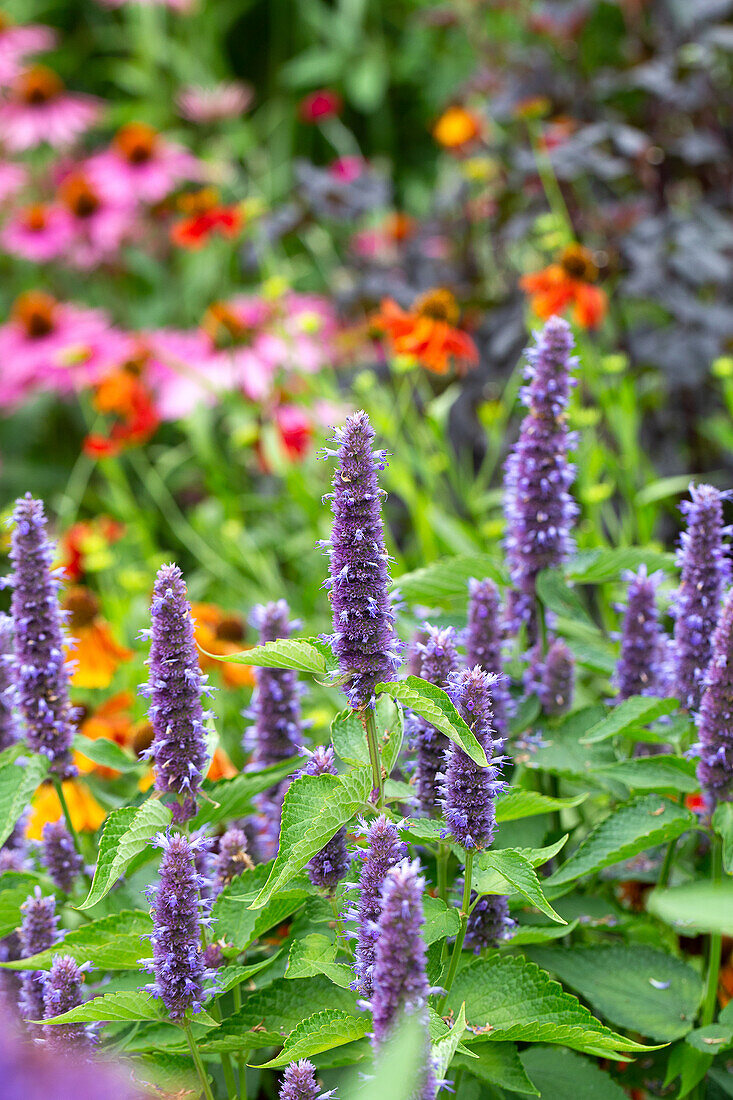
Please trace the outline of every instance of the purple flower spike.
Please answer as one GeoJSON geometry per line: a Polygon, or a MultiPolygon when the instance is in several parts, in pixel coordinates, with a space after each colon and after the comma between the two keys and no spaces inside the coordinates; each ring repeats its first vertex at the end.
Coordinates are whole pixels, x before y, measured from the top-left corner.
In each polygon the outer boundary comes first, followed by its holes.
{"type": "Polygon", "coordinates": [[[448,680],[447,691],[459,713],[472,730],[490,762],[489,767],[480,767],[452,742],[449,748],[443,786],[443,806],[450,833],[454,840],[466,849],[482,849],[490,846],[495,828],[495,797],[504,786],[498,777],[498,765],[503,759],[495,755],[495,750],[502,744],[494,735],[491,701],[495,678],[477,667],[451,673],[448,680]]]}
{"type": "Polygon", "coordinates": [[[415,1100],[434,1100],[437,1094],[437,1085],[431,1059],[427,1023],[427,999],[430,991],[426,974],[425,946],[421,934],[421,928],[424,921],[423,906],[424,879],[420,874],[420,862],[405,860],[388,871],[384,883],[373,971],[373,994],[371,1000],[373,1019],[372,1044],[377,1054],[405,1015],[419,1015],[425,1026],[425,1056],[422,1080],[416,1084],[415,1100]]]}
{"type": "MultiPolygon", "coordinates": [[[[247,747],[252,749],[254,762],[261,767],[273,765],[297,755],[303,739],[303,730],[300,707],[300,693],[296,671],[272,668],[256,668],[254,672],[256,685],[253,700],[254,728],[247,733],[247,747]]],[[[258,629],[261,644],[289,637],[296,624],[289,619],[289,609],[285,599],[253,608],[251,620],[258,629]]]]}
{"type": "MultiPolygon", "coordinates": [[[[59,941],[58,918],[55,911],[55,896],[42,896],[40,888],[36,885],[35,892],[21,905],[22,922],[19,934],[22,958],[28,958],[53,946],[59,941]]],[[[44,1018],[45,1012],[43,989],[44,973],[39,971],[25,971],[20,976],[21,987],[19,997],[20,1015],[27,1021],[37,1021],[44,1018]]]]}
{"type": "Polygon", "coordinates": [[[375,435],[366,412],[361,411],[349,416],[343,428],[336,430],[334,438],[339,450],[325,452],[338,458],[333,480],[333,493],[329,495],[334,516],[331,540],[325,545],[330,558],[330,579],[326,581],[332,605],[334,632],[330,640],[345,679],[345,691],[353,708],[360,709],[373,705],[375,683],[392,678],[400,664],[400,644],[394,630],[394,615],[388,592],[390,577],[379,500],[384,494],[378,485],[377,472],[386,466],[386,452],[372,450],[375,435]]]}
{"type": "MultiPolygon", "coordinates": [[[[345,839],[346,830],[343,826],[310,861],[307,866],[309,877],[313,885],[332,894],[338,884],[344,877],[350,865],[345,839]]],[[[334,750],[331,746],[325,747],[317,746],[306,765],[299,774],[317,776],[329,774],[337,775],[334,750]]]]}
{"type": "MultiPolygon", "coordinates": [[[[47,1044],[30,1043],[17,1032],[15,1028],[5,1026],[0,1035],[0,1078],[3,1100],[145,1100],[150,1094],[137,1087],[132,1081],[129,1067],[115,1066],[97,1059],[91,1061],[78,1057],[68,1058],[52,1053],[47,1044]]],[[[48,1027],[48,1031],[60,1031],[58,1027],[48,1027]]]]}
{"type": "Polygon", "coordinates": [[[220,838],[218,851],[213,862],[213,871],[216,893],[220,891],[246,870],[254,866],[248,852],[248,844],[246,835],[242,829],[232,825],[220,838]]]}
{"type": "Polygon", "coordinates": [[[636,572],[625,572],[624,579],[628,582],[626,606],[623,610],[620,655],[615,674],[615,681],[618,687],[618,700],[622,701],[634,695],[653,695],[666,692],[667,684],[668,639],[659,623],[657,604],[657,588],[663,577],[660,571],[648,575],[646,566],[642,565],[636,572]]]}
{"type": "MultiPolygon", "coordinates": [[[[49,1019],[65,1013],[83,1002],[82,989],[83,971],[74,958],[67,955],[55,955],[43,988],[44,1018],[49,1019]]],[[[62,1024],[43,1027],[47,1045],[54,1053],[73,1059],[90,1050],[91,1042],[86,1027],[82,1024],[62,1024]]]]}
{"type": "Polygon", "coordinates": [[[201,946],[201,927],[208,922],[209,902],[201,899],[200,891],[207,881],[195,869],[195,852],[207,843],[201,836],[190,841],[182,834],[174,833],[170,835],[160,834],[155,838],[156,845],[164,850],[160,864],[158,887],[149,888],[148,895],[154,899],[152,911],[154,926],[152,936],[154,981],[145,990],[162,1000],[172,1020],[181,1019],[190,1007],[194,1013],[202,1009],[205,964],[201,946]]]}
{"type": "Polygon", "coordinates": [[[536,346],[526,352],[528,385],[523,388],[521,398],[528,410],[521,427],[519,439],[505,465],[505,512],[507,525],[506,546],[509,570],[514,589],[511,595],[510,618],[514,629],[526,624],[530,645],[537,640],[535,589],[537,576],[543,569],[561,565],[571,553],[573,542],[571,532],[578,508],[569,491],[574,479],[574,468],[568,461],[568,451],[574,446],[575,438],[567,429],[565,418],[572,381],[570,376],[578,361],[571,354],[573,342],[570,326],[560,317],[551,317],[536,339],[536,346]]]}
{"type": "Polygon", "coordinates": [[[708,485],[690,486],[691,501],[683,501],[680,507],[687,520],[687,528],[681,537],[678,560],[681,571],[681,582],[671,609],[675,619],[674,642],[674,693],[684,708],[694,713],[698,709],[704,685],[705,674],[712,655],[712,638],[718,617],[723,591],[730,579],[730,564],[727,545],[722,541],[730,529],[723,526],[722,503],[727,495],[708,485]]]}
{"type": "Polygon", "coordinates": [[[311,1062],[305,1059],[292,1063],[286,1068],[281,1085],[279,1096],[280,1100],[326,1100],[335,1094],[331,1091],[324,1093],[320,1093],[315,1074],[315,1069],[311,1062]]]}
{"type": "MultiPolygon", "coordinates": [[[[418,804],[427,815],[440,816],[440,786],[438,775],[443,769],[449,740],[425,719],[418,715],[409,714],[406,723],[406,732],[410,746],[416,751],[416,785],[418,804]]],[[[450,627],[441,629],[426,625],[425,641],[417,646],[421,658],[419,672],[423,679],[439,687],[445,687],[448,675],[458,667],[455,631],[450,627]]]]}
{"type": "Polygon", "coordinates": [[[355,950],[354,967],[357,976],[356,987],[364,999],[369,999],[373,993],[372,977],[383,886],[387,872],[407,856],[407,846],[399,837],[396,827],[384,816],[380,816],[370,826],[366,835],[367,847],[363,855],[363,863],[359,880],[359,902],[354,915],[358,921],[357,941],[355,950]]]}
{"type": "Polygon", "coordinates": [[[507,898],[500,895],[484,895],[477,901],[477,892],[471,891],[471,904],[475,904],[468,918],[465,940],[465,946],[477,954],[488,948],[493,948],[511,938],[516,922],[510,917],[507,898]]]}
{"type": "Polygon", "coordinates": [[[713,638],[713,655],[707,671],[706,683],[697,719],[700,757],[697,773],[708,808],[711,812],[719,801],[733,801],[733,590],[727,596],[713,638]]]}
{"type": "Polygon", "coordinates": [[[492,697],[492,707],[495,732],[502,740],[506,738],[508,730],[507,724],[510,706],[508,679],[504,673],[501,648],[503,637],[502,612],[499,592],[495,583],[489,579],[480,580],[470,579],[469,585],[468,625],[465,642],[467,667],[472,668],[478,665],[486,672],[497,676],[492,697]]]}
{"type": "Polygon", "coordinates": [[[20,738],[20,725],[15,711],[16,699],[15,679],[13,670],[14,660],[13,626],[12,618],[0,612],[0,751],[6,749],[20,738]]]}
{"type": "Polygon", "coordinates": [[[177,800],[171,807],[175,822],[187,821],[196,814],[196,796],[201,786],[207,757],[204,720],[212,715],[203,710],[201,696],[210,692],[199,666],[194,636],[194,627],[185,584],[180,570],[175,564],[161,566],[156,578],[151,607],[151,645],[148,663],[150,671],[149,683],[139,690],[152,699],[148,711],[154,734],[153,742],[146,754],[154,760],[157,791],[176,794],[177,800]]]}
{"type": "Polygon", "coordinates": [[[53,822],[45,822],[42,832],[41,861],[57,889],[66,894],[71,894],[76,880],[83,868],[83,862],[75,847],[74,841],[63,819],[53,822]]]}
{"type": "Polygon", "coordinates": [[[48,539],[43,504],[28,494],[16,502],[10,556],[15,571],[9,581],[13,589],[11,605],[15,640],[14,665],[18,707],[24,721],[29,749],[48,756],[54,773],[63,778],[77,774],[71,755],[71,744],[75,730],[75,712],[69,701],[69,669],[64,652],[63,616],[58,603],[59,571],[52,569],[54,546],[48,539]]]}
{"type": "Polygon", "coordinates": [[[550,644],[543,663],[541,681],[538,688],[538,694],[544,713],[548,715],[557,715],[567,712],[572,702],[574,683],[574,657],[565,642],[560,639],[555,639],[550,644]]]}

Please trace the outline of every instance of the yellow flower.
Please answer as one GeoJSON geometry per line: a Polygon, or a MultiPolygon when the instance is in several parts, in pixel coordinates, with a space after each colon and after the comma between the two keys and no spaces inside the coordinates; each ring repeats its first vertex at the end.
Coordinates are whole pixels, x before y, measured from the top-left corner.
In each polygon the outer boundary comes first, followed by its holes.
{"type": "Polygon", "coordinates": [[[437,121],[433,129],[433,136],[438,143],[447,149],[455,150],[464,147],[479,137],[482,131],[482,120],[475,114],[460,106],[452,106],[445,111],[437,121]]]}
{"type": "MultiPolygon", "coordinates": [[[[74,828],[78,831],[96,831],[105,819],[106,812],[93,797],[86,785],[76,779],[64,781],[62,788],[74,828]]],[[[43,825],[48,822],[55,822],[62,817],[63,811],[56,791],[50,783],[43,783],[33,798],[30,818],[25,832],[29,839],[41,840],[43,825]]]]}

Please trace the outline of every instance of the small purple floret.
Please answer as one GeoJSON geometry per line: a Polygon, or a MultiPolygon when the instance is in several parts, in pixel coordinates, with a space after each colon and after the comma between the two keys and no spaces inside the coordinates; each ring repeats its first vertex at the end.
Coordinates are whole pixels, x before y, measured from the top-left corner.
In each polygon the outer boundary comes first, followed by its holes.
{"type": "MultiPolygon", "coordinates": [[[[44,1018],[49,1019],[60,1015],[80,1005],[83,1001],[82,989],[83,971],[74,958],[67,955],[55,955],[43,987],[44,1018]]],[[[75,1060],[91,1049],[91,1042],[85,1024],[71,1023],[47,1026],[43,1028],[46,1044],[53,1052],[75,1060]]]]}
{"type": "Polygon", "coordinates": [[[14,670],[14,654],[13,623],[11,617],[0,612],[0,752],[20,740],[20,723],[15,709],[17,698],[14,670]]]}
{"type": "MultiPolygon", "coordinates": [[[[334,892],[337,885],[344,877],[350,865],[346,844],[346,830],[343,826],[310,861],[307,866],[309,878],[314,885],[330,894],[334,892]]],[[[315,776],[337,774],[334,750],[331,746],[325,747],[316,747],[307,763],[299,774],[315,776]]]]}
{"type": "MultiPolygon", "coordinates": [[[[19,935],[22,958],[29,958],[52,947],[59,940],[58,917],[55,911],[55,896],[42,896],[40,887],[36,886],[33,894],[21,905],[22,921],[19,935]]],[[[20,1015],[27,1021],[37,1021],[43,1019],[45,1014],[43,987],[44,974],[40,971],[25,971],[20,976],[21,987],[19,997],[20,1015]]]]}
{"type": "Polygon", "coordinates": [[[479,580],[471,579],[469,585],[468,623],[465,641],[466,663],[469,668],[479,666],[486,672],[497,676],[494,686],[492,700],[494,728],[498,737],[505,740],[508,730],[508,718],[510,706],[508,679],[503,670],[502,647],[504,629],[500,596],[496,584],[490,579],[479,580]]]}
{"type": "MultiPolygon", "coordinates": [[[[433,816],[440,816],[440,781],[438,777],[445,765],[445,756],[449,743],[448,739],[421,715],[409,714],[406,721],[406,735],[409,743],[416,753],[416,786],[418,802],[424,813],[433,816]]],[[[419,675],[427,681],[441,688],[445,688],[449,673],[458,667],[455,631],[451,627],[441,628],[426,625],[426,639],[418,646],[420,658],[419,675]]]]}
{"type": "Polygon", "coordinates": [[[713,654],[707,671],[706,682],[697,719],[700,757],[697,773],[708,809],[712,812],[718,802],[733,801],[733,590],[727,595],[713,638],[713,654]]]}
{"type": "Polygon", "coordinates": [[[516,923],[510,916],[507,898],[500,895],[485,895],[479,898],[475,891],[471,891],[472,910],[468,918],[465,940],[465,946],[477,954],[488,948],[493,948],[511,938],[516,923]]]}
{"type": "Polygon", "coordinates": [[[214,889],[217,894],[244,871],[253,867],[253,863],[248,853],[248,843],[246,834],[240,827],[230,826],[220,838],[217,852],[213,860],[213,868],[214,889]]]}
{"type": "Polygon", "coordinates": [[[623,609],[620,654],[614,678],[618,688],[618,700],[622,701],[634,695],[655,695],[666,691],[668,677],[667,665],[669,654],[668,639],[660,625],[657,604],[657,589],[664,575],[659,571],[649,574],[644,564],[637,571],[624,574],[624,579],[628,582],[626,604],[623,609]]]}
{"type": "Polygon", "coordinates": [[[325,1100],[329,1097],[333,1096],[333,1092],[320,1093],[315,1074],[315,1069],[310,1061],[304,1059],[297,1062],[292,1063],[286,1068],[281,1085],[279,1095],[279,1100],[325,1100]]]}
{"type": "Polygon", "coordinates": [[[53,822],[46,822],[43,826],[40,859],[57,889],[66,894],[71,894],[77,878],[83,869],[83,861],[76,849],[74,841],[63,819],[53,822]]]}

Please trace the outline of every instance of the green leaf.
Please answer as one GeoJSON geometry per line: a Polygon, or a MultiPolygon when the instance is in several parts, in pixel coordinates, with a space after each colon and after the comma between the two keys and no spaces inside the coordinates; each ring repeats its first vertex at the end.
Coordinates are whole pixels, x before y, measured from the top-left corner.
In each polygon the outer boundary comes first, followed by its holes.
{"type": "Polygon", "coordinates": [[[646,696],[632,696],[615,705],[608,715],[588,730],[580,740],[581,744],[595,744],[617,735],[623,734],[640,726],[645,726],[656,719],[677,709],[679,705],[675,699],[646,696]]]}
{"type": "Polygon", "coordinates": [[[510,1092],[525,1095],[540,1096],[539,1091],[527,1075],[514,1045],[507,1043],[483,1043],[478,1052],[478,1058],[468,1058],[460,1054],[453,1060],[453,1070],[463,1069],[485,1084],[497,1086],[510,1092]]]}
{"type": "Polygon", "coordinates": [[[155,1092],[167,1095],[194,1094],[199,1085],[198,1076],[189,1057],[174,1055],[160,1051],[134,1057],[129,1063],[132,1070],[135,1081],[153,1086],[155,1092]]]}
{"type": "Polygon", "coordinates": [[[594,768],[615,763],[617,758],[612,746],[608,744],[585,746],[580,743],[580,738],[604,716],[604,708],[597,706],[588,706],[565,717],[555,724],[550,722],[542,731],[542,745],[524,758],[520,757],[519,762],[534,770],[542,770],[572,779],[581,778],[586,786],[594,768]]]}
{"type": "Polygon", "coordinates": [[[29,754],[23,760],[23,764],[7,763],[0,769],[0,845],[4,844],[19,818],[30,802],[33,794],[46,776],[49,766],[49,760],[46,756],[29,754]]]}
{"type": "Polygon", "coordinates": [[[650,570],[670,570],[674,568],[674,554],[661,552],[651,549],[630,547],[628,548],[600,548],[582,551],[567,564],[566,571],[569,577],[576,583],[585,584],[601,583],[615,578],[626,570],[637,569],[639,565],[646,564],[650,570]]]}
{"type": "MultiPolygon", "coordinates": [[[[98,996],[56,1017],[44,1019],[43,1024],[54,1025],[69,1023],[85,1023],[106,1022],[111,1023],[149,1021],[170,1021],[170,1015],[161,1001],[142,991],[119,991],[98,996]]],[[[187,1018],[206,1027],[215,1027],[219,1025],[203,1010],[193,1014],[187,1012],[187,1018]]]]}
{"type": "Polygon", "coordinates": [[[123,773],[135,771],[141,768],[141,762],[132,756],[116,743],[104,738],[93,739],[78,733],[73,739],[73,748],[86,758],[101,766],[115,769],[123,773]]]}
{"type": "Polygon", "coordinates": [[[570,798],[557,798],[542,794],[536,791],[517,788],[510,788],[496,799],[496,823],[506,822],[572,808],[582,804],[589,795],[583,794],[570,798]]]}
{"type": "Polygon", "coordinates": [[[647,910],[685,935],[700,933],[719,933],[723,935],[733,936],[733,880],[727,878],[717,884],[708,880],[689,883],[665,889],[654,889],[647,899],[647,910]]]}
{"type": "Polygon", "coordinates": [[[656,755],[631,759],[593,769],[593,775],[601,779],[605,777],[622,783],[633,790],[671,790],[677,792],[691,792],[699,789],[699,783],[696,777],[694,761],[677,756],[665,754],[656,755]]]}
{"type": "Polygon", "coordinates": [[[678,1097],[688,1097],[690,1092],[705,1076],[713,1061],[713,1054],[699,1051],[685,1042],[679,1042],[672,1049],[668,1062],[664,1086],[669,1085],[676,1077],[680,1076],[680,1085],[678,1097]]]}
{"type": "Polygon", "coordinates": [[[621,1052],[638,1052],[649,1048],[615,1033],[600,1022],[572,994],[568,993],[535,964],[517,956],[494,955],[469,965],[458,973],[448,998],[447,1007],[457,1012],[462,1002],[466,1003],[466,1013],[470,1026],[477,1028],[482,1039],[490,1041],[527,1041],[556,1043],[600,1057],[621,1059],[621,1052]]]}
{"type": "Polygon", "coordinates": [[[295,1027],[286,1040],[280,1054],[275,1058],[263,1064],[263,1068],[274,1068],[285,1065],[302,1058],[307,1058],[361,1038],[366,1034],[370,1026],[370,1020],[364,1015],[356,1017],[339,1010],[325,1010],[307,1017],[295,1027]]]}
{"type": "Polygon", "coordinates": [[[536,591],[538,597],[546,608],[556,614],[580,621],[591,627],[595,626],[583,603],[577,594],[568,584],[559,570],[551,569],[545,569],[539,573],[536,583],[536,591]]]}
{"type": "Polygon", "coordinates": [[[512,737],[516,737],[532,726],[541,713],[541,705],[538,697],[535,693],[524,697],[519,703],[516,710],[509,723],[509,732],[512,737]]]}
{"type": "Polygon", "coordinates": [[[440,560],[394,580],[392,585],[407,602],[420,602],[431,606],[453,599],[467,599],[467,587],[470,579],[491,579],[498,584],[505,584],[507,579],[504,572],[490,556],[482,554],[473,554],[457,556],[440,560]]]}
{"type": "Polygon", "coordinates": [[[549,925],[537,924],[520,924],[507,942],[514,946],[520,946],[545,943],[569,935],[579,925],[579,919],[573,919],[565,927],[554,924],[549,925]]]}
{"type": "Polygon", "coordinates": [[[215,903],[212,913],[217,937],[230,944],[237,954],[245,950],[266,932],[280,924],[294,913],[310,894],[310,885],[304,880],[291,880],[286,888],[259,910],[252,910],[250,906],[264,886],[272,869],[273,861],[246,870],[221,892],[215,903]]]}
{"type": "Polygon", "coordinates": [[[276,892],[282,889],[365,803],[371,791],[371,770],[365,767],[356,769],[342,776],[324,775],[316,776],[304,775],[294,780],[286,793],[282,811],[279,850],[268,880],[249,908],[255,909],[262,908],[276,892]]]}
{"type": "Polygon", "coordinates": [[[77,908],[81,910],[89,909],[100,901],[122,876],[133,859],[146,848],[151,838],[157,833],[164,830],[170,825],[172,818],[171,811],[158,799],[150,798],[139,807],[123,807],[113,811],[106,820],[100,840],[97,862],[93,881],[86,899],[77,908]]]}
{"type": "Polygon", "coordinates": [[[20,907],[32,892],[39,881],[38,875],[24,872],[5,872],[0,877],[0,939],[15,930],[19,926],[21,919],[20,907]]]}
{"type": "MultiPolygon", "coordinates": [[[[346,763],[353,765],[368,765],[370,761],[367,739],[363,722],[355,710],[348,708],[336,715],[331,724],[331,740],[337,754],[346,763]]],[[[375,717],[378,742],[386,775],[390,774],[398,757],[403,737],[403,721],[401,708],[388,694],[378,696],[375,707],[375,717]]]]}
{"type": "Polygon", "coordinates": [[[594,1063],[571,1050],[552,1046],[534,1045],[520,1054],[521,1063],[533,1082],[538,1087],[542,1100],[566,1100],[573,1096],[586,1100],[626,1100],[626,1093],[612,1078],[594,1063]]]}
{"type": "Polygon", "coordinates": [[[285,978],[290,979],[304,978],[319,974],[323,974],[336,984],[347,989],[354,978],[354,971],[348,964],[336,962],[337,948],[336,944],[326,936],[316,933],[312,933],[302,939],[294,940],[291,946],[285,978]]]}
{"type": "Polygon", "coordinates": [[[722,840],[723,867],[729,875],[733,875],[733,802],[719,802],[712,816],[712,825],[722,840]]]}
{"type": "Polygon", "coordinates": [[[585,874],[592,873],[630,858],[649,848],[665,843],[678,837],[697,823],[694,814],[678,803],[656,794],[647,794],[639,797],[621,806],[596,826],[560,868],[546,881],[546,885],[553,887],[566,883],[585,874]]]}
{"type": "Polygon", "coordinates": [[[339,1091],[344,1098],[363,1100],[414,1100],[415,1086],[424,1073],[426,1054],[424,1029],[418,1015],[403,1017],[398,1026],[395,1033],[381,1049],[373,1069],[371,1068],[365,1083],[363,1071],[353,1073],[339,1091]]]}
{"type": "Polygon", "coordinates": [[[297,639],[288,638],[272,641],[235,654],[228,654],[224,656],[206,653],[208,657],[225,662],[257,667],[289,669],[323,676],[339,667],[329,647],[317,638],[297,639]]]}
{"type": "Polygon", "coordinates": [[[460,921],[457,910],[455,906],[448,906],[439,898],[435,898],[426,894],[423,900],[425,922],[422,929],[422,936],[426,946],[444,938],[456,935],[459,931],[460,921]]]}
{"type": "Polygon", "coordinates": [[[302,763],[302,757],[295,757],[259,771],[241,773],[231,778],[213,782],[205,780],[202,790],[203,796],[200,800],[200,809],[191,823],[191,829],[197,829],[207,824],[214,824],[243,816],[250,811],[252,800],[256,795],[275,786],[283,779],[294,772],[302,763]]]}
{"type": "Polygon", "coordinates": [[[248,980],[268,967],[279,957],[282,952],[278,951],[271,955],[247,966],[239,965],[225,966],[217,971],[215,994],[219,996],[248,980]]]}
{"type": "Polygon", "coordinates": [[[514,892],[520,893],[534,906],[559,924],[568,924],[552,907],[545,897],[531,862],[514,849],[484,851],[477,859],[475,876],[472,884],[477,893],[508,894],[514,892]]]}
{"type": "Polygon", "coordinates": [[[3,964],[7,969],[20,970],[45,970],[50,968],[53,958],[61,951],[80,962],[89,961],[93,967],[103,970],[139,970],[141,958],[151,957],[152,952],[149,940],[145,938],[152,930],[152,922],[148,913],[141,911],[124,910],[118,913],[93,921],[67,933],[61,945],[57,945],[31,957],[3,964]]]}
{"type": "MultiPolygon", "coordinates": [[[[539,867],[555,857],[568,841],[568,834],[565,834],[555,842],[541,848],[514,848],[512,849],[530,863],[533,868],[539,867]]],[[[493,849],[496,851],[504,851],[504,848],[500,847],[493,849]]]]}
{"type": "Polygon", "coordinates": [[[733,1026],[718,1023],[695,1029],[686,1036],[686,1042],[701,1052],[714,1055],[729,1050],[733,1045],[733,1026]]]}
{"type": "Polygon", "coordinates": [[[479,766],[487,766],[488,762],[484,751],[471,730],[458,713],[446,692],[442,689],[418,677],[408,675],[404,680],[377,684],[375,689],[377,693],[384,692],[426,719],[437,729],[454,742],[479,766]]]}
{"type": "Polygon", "coordinates": [[[461,1040],[467,1029],[465,1014],[465,1005],[462,1004],[459,1013],[448,1034],[434,1043],[432,1048],[435,1073],[438,1080],[443,1080],[446,1076],[447,1071],[453,1060],[461,1040]]]}
{"type": "Polygon", "coordinates": [[[592,946],[576,945],[572,949],[561,947],[532,947],[528,953],[533,960],[578,992],[593,1008],[613,1025],[632,1030],[660,1042],[668,1042],[683,1036],[692,1028],[702,994],[702,982],[696,971],[686,963],[656,948],[639,944],[597,944],[592,946]]]}

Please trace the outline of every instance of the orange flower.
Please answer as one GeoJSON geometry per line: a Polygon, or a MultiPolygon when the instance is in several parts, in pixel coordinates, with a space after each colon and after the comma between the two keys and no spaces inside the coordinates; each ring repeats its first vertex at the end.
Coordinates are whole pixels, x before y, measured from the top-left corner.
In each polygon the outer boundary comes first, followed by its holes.
{"type": "MultiPolygon", "coordinates": [[[[92,740],[102,738],[112,741],[122,747],[134,747],[135,728],[130,712],[133,702],[133,696],[128,692],[121,692],[111,697],[91,714],[83,719],[80,728],[80,734],[92,740]]],[[[78,751],[74,755],[75,762],[81,771],[86,772],[92,771],[104,778],[116,778],[120,773],[115,769],[95,764],[78,751]]]]}
{"type": "Polygon", "coordinates": [[[234,238],[241,230],[244,218],[238,205],[227,206],[220,203],[218,192],[212,188],[204,188],[199,191],[182,196],[179,201],[179,206],[187,215],[172,226],[170,232],[171,241],[176,246],[191,250],[196,250],[204,246],[215,233],[227,238],[234,238]]]}
{"type": "Polygon", "coordinates": [[[210,780],[215,781],[220,779],[231,778],[238,774],[236,769],[231,762],[226,752],[221,746],[217,746],[212,759],[206,778],[210,780]]]}
{"type": "MultiPolygon", "coordinates": [[[[74,828],[78,831],[96,831],[105,819],[107,813],[94,798],[85,784],[77,779],[63,781],[62,788],[74,828]]],[[[33,798],[31,812],[26,830],[27,838],[41,840],[43,825],[47,822],[55,822],[61,818],[63,811],[54,787],[49,783],[44,783],[39,788],[33,798]]]]}
{"type": "Polygon", "coordinates": [[[108,687],[120,663],[133,657],[132,651],[118,644],[112,635],[110,626],[99,614],[99,601],[91,591],[81,586],[75,586],[68,589],[63,603],[64,609],[70,612],[69,621],[69,633],[78,642],[72,653],[77,663],[72,676],[72,684],[78,688],[104,688],[108,687]]]}
{"type": "Polygon", "coordinates": [[[100,412],[118,417],[107,436],[91,432],[84,442],[84,452],[94,457],[107,457],[116,455],[126,447],[144,443],[158,428],[160,420],[151,394],[140,377],[145,361],[144,351],[137,359],[132,359],[105,377],[96,388],[93,401],[94,407],[100,412]]]}
{"type": "Polygon", "coordinates": [[[607,296],[601,288],[593,285],[598,276],[598,271],[589,250],[578,244],[571,244],[563,252],[560,260],[537,272],[524,276],[520,281],[520,286],[530,297],[531,308],[538,317],[545,320],[554,315],[563,313],[567,308],[572,307],[574,321],[583,328],[596,328],[602,323],[607,311],[607,296]]]}
{"type": "Polygon", "coordinates": [[[200,663],[203,669],[217,669],[221,674],[226,685],[233,688],[254,686],[253,669],[249,666],[226,663],[214,660],[206,654],[222,656],[240,652],[249,647],[244,644],[245,624],[243,618],[233,613],[226,613],[214,604],[200,603],[193,603],[192,608],[195,624],[195,640],[200,649],[200,663]]]}
{"type": "Polygon", "coordinates": [[[79,581],[88,568],[88,559],[104,554],[112,543],[121,538],[125,531],[124,525],[106,516],[101,516],[92,521],[80,521],[72,525],[62,536],[60,540],[61,557],[64,570],[67,579],[74,582],[79,581]]]}
{"type": "Polygon", "coordinates": [[[455,105],[448,108],[437,121],[433,129],[433,136],[437,142],[445,148],[453,151],[460,150],[474,141],[480,136],[483,128],[483,123],[481,118],[463,107],[455,105]]]}
{"type": "Polygon", "coordinates": [[[453,295],[447,289],[439,288],[428,292],[416,301],[408,312],[391,299],[385,299],[381,305],[381,311],[370,319],[374,328],[388,336],[392,354],[412,357],[427,369],[439,374],[448,373],[450,358],[454,360],[459,371],[478,362],[478,352],[472,339],[464,332],[455,327],[459,317],[459,310],[453,295]]]}

